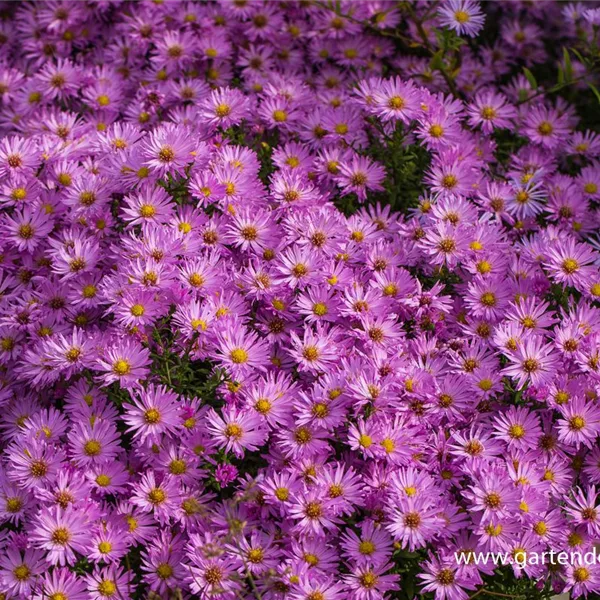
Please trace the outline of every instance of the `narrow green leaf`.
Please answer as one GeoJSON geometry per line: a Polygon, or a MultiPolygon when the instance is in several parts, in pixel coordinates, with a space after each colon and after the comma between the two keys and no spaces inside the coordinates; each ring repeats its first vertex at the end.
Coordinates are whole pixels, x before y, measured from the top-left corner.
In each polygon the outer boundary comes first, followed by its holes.
{"type": "Polygon", "coordinates": [[[565,73],[563,68],[559,64],[558,71],[558,81],[557,85],[560,87],[564,86],[565,80],[565,73]]]}
{"type": "Polygon", "coordinates": [[[596,97],[600,105],[600,92],[592,83],[588,82],[587,83],[587,84],[590,88],[596,97]]]}
{"type": "Polygon", "coordinates": [[[525,76],[530,84],[533,90],[536,90],[538,86],[537,82],[534,76],[529,69],[523,67],[523,72],[525,76]]]}
{"type": "Polygon", "coordinates": [[[582,64],[587,66],[587,61],[577,49],[573,48],[569,48],[569,51],[573,53],[576,57],[582,64]]]}
{"type": "Polygon", "coordinates": [[[565,47],[563,47],[564,72],[567,81],[571,81],[573,78],[573,71],[572,64],[569,53],[568,49],[565,47]]]}

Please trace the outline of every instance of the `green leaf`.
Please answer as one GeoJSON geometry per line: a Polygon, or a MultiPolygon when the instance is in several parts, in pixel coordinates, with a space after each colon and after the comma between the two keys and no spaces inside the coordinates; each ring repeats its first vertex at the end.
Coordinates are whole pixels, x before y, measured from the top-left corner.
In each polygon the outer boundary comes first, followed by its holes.
{"type": "Polygon", "coordinates": [[[565,77],[567,81],[571,81],[573,78],[573,71],[572,64],[569,53],[568,49],[565,47],[563,47],[564,72],[565,77]]]}
{"type": "Polygon", "coordinates": [[[536,90],[538,86],[537,82],[534,76],[531,72],[530,70],[525,67],[523,67],[523,72],[525,76],[530,84],[533,90],[536,90]]]}
{"type": "Polygon", "coordinates": [[[573,53],[576,57],[583,65],[587,66],[588,62],[577,49],[573,48],[569,48],[569,51],[573,53]]]}
{"type": "Polygon", "coordinates": [[[590,88],[596,97],[600,105],[600,93],[596,87],[591,83],[589,82],[587,82],[587,84],[590,88]]]}
{"type": "Polygon", "coordinates": [[[562,66],[559,65],[558,70],[558,82],[556,87],[559,89],[564,85],[565,81],[565,73],[562,67],[562,66]]]}
{"type": "Polygon", "coordinates": [[[443,57],[444,55],[444,49],[437,51],[432,57],[430,61],[429,66],[431,70],[442,70],[444,67],[443,57]]]}

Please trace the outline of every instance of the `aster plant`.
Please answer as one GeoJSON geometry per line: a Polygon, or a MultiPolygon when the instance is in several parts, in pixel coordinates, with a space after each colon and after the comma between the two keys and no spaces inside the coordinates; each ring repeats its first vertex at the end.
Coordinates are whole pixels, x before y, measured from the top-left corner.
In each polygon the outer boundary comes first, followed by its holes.
{"type": "Polygon", "coordinates": [[[318,0],[279,2],[258,0],[178,1],[0,2],[0,600],[389,600],[546,599],[565,591],[572,597],[600,598],[600,566],[582,559],[600,542],[600,119],[600,4],[593,2],[318,0]],[[522,560],[550,552],[579,552],[564,562],[522,560]],[[500,564],[476,558],[491,552],[506,557],[500,564]]]}

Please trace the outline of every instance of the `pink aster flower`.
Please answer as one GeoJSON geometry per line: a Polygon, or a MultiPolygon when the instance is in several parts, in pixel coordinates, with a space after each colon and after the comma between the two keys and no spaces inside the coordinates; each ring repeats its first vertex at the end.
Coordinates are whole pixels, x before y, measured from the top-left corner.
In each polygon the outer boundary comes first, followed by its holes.
{"type": "Polygon", "coordinates": [[[558,438],[565,443],[578,449],[582,445],[592,448],[600,432],[600,410],[598,406],[591,402],[586,402],[584,397],[579,397],[572,400],[564,406],[560,406],[560,410],[562,417],[558,422],[558,438]]]}
{"type": "Polygon", "coordinates": [[[534,143],[539,144],[548,149],[554,149],[564,139],[569,135],[570,129],[566,115],[562,115],[555,109],[547,108],[544,106],[538,105],[529,108],[525,119],[523,133],[529,137],[534,143]]]}
{"type": "Polygon", "coordinates": [[[133,432],[133,438],[145,444],[159,443],[162,435],[172,433],[178,425],[177,410],[178,395],[164,387],[151,384],[146,389],[134,392],[131,404],[125,405],[126,411],[122,418],[129,426],[128,431],[133,432]]]}
{"type": "Polygon", "coordinates": [[[398,76],[382,81],[374,91],[372,100],[373,108],[377,115],[384,121],[399,121],[407,123],[414,119],[420,110],[419,101],[419,94],[412,81],[401,80],[398,76]]]}
{"type": "Polygon", "coordinates": [[[550,344],[545,344],[542,336],[533,336],[524,340],[522,344],[513,351],[509,351],[506,353],[511,364],[504,368],[502,372],[507,375],[515,378],[518,386],[523,387],[527,382],[537,386],[543,385],[551,380],[558,364],[558,361],[554,347],[550,344]]]}
{"type": "Polygon", "coordinates": [[[115,458],[121,449],[118,443],[120,436],[115,426],[112,422],[103,420],[97,420],[92,423],[79,422],[75,424],[73,429],[70,433],[69,438],[70,456],[80,465],[86,466],[91,463],[101,463],[115,458]]]}
{"type": "Polygon", "coordinates": [[[361,526],[360,535],[351,530],[345,532],[341,538],[341,544],[343,551],[347,557],[358,565],[371,565],[378,566],[387,563],[393,551],[393,540],[390,534],[385,530],[380,528],[376,528],[372,521],[367,521],[361,526]]]}
{"type": "MultiPolygon", "coordinates": [[[[145,138],[141,147],[142,156],[146,159],[144,164],[160,177],[164,176],[167,172],[184,173],[184,168],[194,160],[192,152],[196,149],[190,132],[185,136],[185,129],[172,124],[168,124],[161,127],[145,138]]],[[[161,210],[165,210],[166,200],[163,196],[161,210]]],[[[150,210],[146,208],[144,213],[148,214],[150,210]]],[[[141,204],[140,211],[144,208],[144,203],[141,204]]],[[[139,218],[144,216],[139,212],[139,218]]]]}
{"type": "Polygon", "coordinates": [[[34,593],[33,600],[46,600],[49,598],[61,598],[61,596],[70,600],[87,600],[86,584],[67,568],[54,568],[51,573],[46,572],[43,577],[43,580],[40,586],[41,590],[34,593]]]}
{"type": "Polygon", "coordinates": [[[88,519],[82,511],[71,509],[63,510],[59,507],[43,511],[37,518],[31,535],[38,547],[48,551],[47,557],[49,562],[54,565],[73,565],[76,561],[75,552],[84,552],[88,534],[88,519]]]}
{"type": "Polygon", "coordinates": [[[224,240],[239,248],[244,252],[250,250],[256,251],[261,250],[274,244],[275,240],[271,220],[272,215],[265,211],[245,208],[241,208],[232,218],[226,230],[224,240]]]}
{"type": "Polygon", "coordinates": [[[350,162],[344,162],[340,163],[336,180],[342,191],[342,195],[346,195],[350,193],[355,193],[359,201],[364,202],[366,199],[368,190],[375,191],[381,191],[384,189],[381,184],[385,178],[385,170],[379,165],[364,157],[355,155],[350,162]]]}
{"type": "Polygon", "coordinates": [[[150,363],[148,349],[129,340],[124,340],[106,349],[102,358],[98,358],[98,369],[105,372],[100,378],[102,385],[108,385],[114,382],[118,381],[121,386],[125,388],[134,388],[139,386],[141,381],[145,379],[149,372],[148,366],[150,363]]]}
{"type": "Polygon", "coordinates": [[[227,451],[232,451],[237,457],[242,457],[246,450],[253,451],[257,449],[265,442],[265,432],[262,426],[262,421],[256,414],[231,408],[223,410],[221,416],[212,408],[207,412],[208,426],[208,431],[217,442],[221,446],[227,451]]]}
{"type": "Polygon", "coordinates": [[[40,162],[33,141],[20,137],[10,137],[5,137],[0,143],[0,175],[3,177],[20,173],[30,173],[40,162]]]}
{"type": "Polygon", "coordinates": [[[39,210],[32,210],[28,205],[11,216],[5,215],[3,226],[4,232],[18,250],[31,253],[52,230],[54,226],[54,222],[46,213],[39,210]]]}
{"type": "Polygon", "coordinates": [[[86,333],[81,329],[74,327],[69,336],[58,333],[47,340],[43,346],[45,355],[49,363],[54,367],[60,370],[64,377],[69,378],[74,374],[93,366],[96,358],[96,351],[93,338],[86,333]]]}
{"type": "Polygon", "coordinates": [[[438,509],[432,501],[424,496],[417,496],[404,498],[399,505],[392,506],[390,510],[390,520],[386,528],[403,548],[407,548],[411,551],[425,546],[434,536],[439,525],[438,509]]]}
{"type": "Polygon", "coordinates": [[[548,258],[546,265],[554,280],[564,284],[578,287],[585,287],[589,282],[591,277],[595,275],[596,269],[593,265],[598,261],[598,255],[588,245],[577,243],[572,237],[562,242],[557,242],[555,246],[548,248],[548,258]]]}
{"type": "Polygon", "coordinates": [[[432,556],[424,565],[424,573],[419,574],[418,577],[423,580],[423,592],[435,592],[435,600],[466,600],[469,595],[466,590],[475,590],[475,583],[462,568],[457,565],[453,558],[443,560],[432,556]]]}
{"type": "Polygon", "coordinates": [[[121,567],[111,565],[106,567],[96,567],[93,573],[85,577],[87,585],[88,595],[89,600],[129,600],[131,596],[130,590],[132,590],[131,573],[121,567]]]}
{"type": "Polygon", "coordinates": [[[57,448],[33,437],[25,439],[18,439],[7,448],[7,457],[10,468],[8,472],[8,478],[24,488],[31,488],[55,480],[65,455],[57,448]]]}
{"type": "Polygon", "coordinates": [[[386,592],[397,588],[400,576],[393,573],[386,574],[391,568],[391,563],[374,566],[357,566],[352,569],[350,575],[344,576],[343,580],[351,591],[353,597],[359,600],[379,600],[385,597],[386,592]]]}
{"type": "Polygon", "coordinates": [[[87,556],[95,562],[102,561],[106,563],[114,563],[119,561],[128,551],[128,545],[124,526],[119,525],[115,527],[111,524],[103,524],[92,537],[87,556]]]}
{"type": "Polygon", "coordinates": [[[451,162],[447,161],[436,161],[425,178],[426,182],[431,186],[431,191],[444,195],[470,196],[476,188],[478,178],[476,173],[470,160],[460,161],[456,160],[451,162]]]}
{"type": "Polygon", "coordinates": [[[239,575],[240,561],[228,554],[214,556],[209,554],[205,556],[201,553],[194,553],[191,558],[192,564],[189,568],[188,578],[192,592],[199,595],[214,596],[218,594],[226,594],[233,599],[241,590],[241,585],[239,581],[239,575]]]}
{"type": "Polygon", "coordinates": [[[468,248],[468,239],[466,238],[464,230],[460,227],[455,227],[448,223],[444,222],[438,222],[433,228],[428,231],[426,237],[421,242],[422,247],[429,256],[433,264],[438,265],[446,265],[450,268],[454,268],[465,255],[468,248]]]}
{"type": "Polygon", "coordinates": [[[468,106],[467,110],[470,125],[475,126],[481,125],[482,131],[488,134],[492,132],[495,128],[509,128],[517,114],[516,109],[508,101],[506,97],[493,91],[489,90],[477,94],[472,104],[468,106]]]}
{"type": "Polygon", "coordinates": [[[30,548],[23,552],[19,549],[12,546],[8,546],[2,550],[2,556],[0,559],[0,575],[3,589],[21,597],[31,597],[33,591],[37,586],[39,578],[47,568],[44,553],[37,549],[30,548]]]}
{"type": "Polygon", "coordinates": [[[152,513],[158,523],[165,526],[173,518],[175,510],[181,501],[179,481],[171,475],[157,476],[153,470],[148,470],[143,476],[141,480],[135,484],[133,495],[130,500],[133,505],[138,506],[144,513],[152,513]]]}
{"type": "Polygon", "coordinates": [[[316,330],[306,329],[302,339],[295,332],[291,332],[291,348],[289,351],[290,355],[298,362],[301,370],[316,372],[324,370],[338,357],[338,350],[335,343],[335,332],[329,331],[318,324],[316,330]]]}
{"type": "MultiPolygon", "coordinates": [[[[172,216],[173,208],[172,199],[162,187],[148,186],[143,187],[133,195],[127,196],[125,198],[126,207],[123,208],[124,219],[131,225],[150,223],[157,223],[164,224],[169,222],[172,216]]],[[[164,154],[166,151],[163,146],[162,151],[164,154]]]]}
{"type": "Polygon", "coordinates": [[[600,508],[597,504],[597,500],[598,494],[594,486],[587,486],[585,491],[581,488],[574,488],[571,496],[565,499],[565,510],[572,519],[575,525],[583,527],[591,536],[597,536],[600,531],[600,508]]]}
{"type": "Polygon", "coordinates": [[[239,374],[250,369],[254,369],[265,370],[268,362],[268,348],[265,342],[259,338],[258,334],[247,330],[239,323],[237,323],[228,330],[220,331],[217,336],[217,358],[221,364],[225,366],[234,374],[239,374]]]}
{"type": "Polygon", "coordinates": [[[525,407],[519,407],[511,406],[505,413],[498,416],[494,419],[494,434],[496,438],[505,441],[509,448],[515,448],[521,450],[526,450],[535,448],[541,436],[542,432],[538,415],[531,411],[525,407]]]}
{"type": "Polygon", "coordinates": [[[226,87],[212,91],[202,104],[202,115],[206,122],[225,129],[233,125],[239,124],[243,119],[249,116],[250,104],[248,97],[245,96],[238,90],[226,87]]]}
{"type": "Polygon", "coordinates": [[[324,600],[342,600],[346,593],[344,585],[334,582],[333,578],[330,577],[324,580],[312,580],[300,581],[297,589],[290,594],[290,600],[303,600],[307,598],[321,598],[324,600]]]}
{"type": "Polygon", "coordinates": [[[296,530],[302,534],[313,534],[319,536],[323,536],[326,531],[336,530],[339,522],[334,513],[332,499],[323,498],[317,491],[311,491],[301,494],[296,498],[295,502],[290,508],[290,515],[296,522],[296,530]]]}

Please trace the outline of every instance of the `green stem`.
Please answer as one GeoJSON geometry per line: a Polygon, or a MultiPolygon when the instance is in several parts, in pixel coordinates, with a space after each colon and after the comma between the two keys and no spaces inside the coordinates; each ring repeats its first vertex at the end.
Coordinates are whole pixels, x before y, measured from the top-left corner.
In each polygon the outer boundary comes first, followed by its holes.
{"type": "Polygon", "coordinates": [[[585,74],[562,84],[554,86],[549,89],[540,89],[535,93],[527,98],[519,101],[515,104],[521,105],[529,102],[539,96],[544,95],[548,93],[555,93],[576,83],[583,81],[589,77],[590,73],[586,72],[585,74]]]}
{"type": "MultiPolygon", "coordinates": [[[[406,6],[411,18],[415,25],[425,48],[429,51],[431,55],[435,54],[435,50],[432,46],[423,25],[424,20],[418,18],[416,13],[412,5],[409,2],[406,6]]],[[[462,95],[458,89],[454,80],[446,70],[445,66],[441,66],[436,69],[441,73],[450,91],[454,96],[459,97],[462,95]]]]}
{"type": "Polygon", "coordinates": [[[505,594],[497,592],[492,592],[483,587],[476,591],[473,595],[469,596],[468,600],[472,600],[477,597],[484,593],[489,596],[501,598],[506,598],[511,599],[522,598],[522,595],[505,594]]]}

